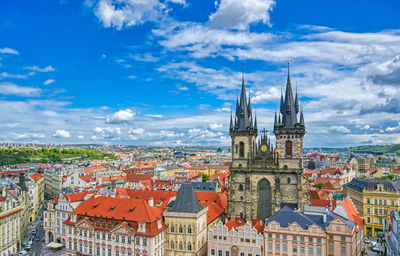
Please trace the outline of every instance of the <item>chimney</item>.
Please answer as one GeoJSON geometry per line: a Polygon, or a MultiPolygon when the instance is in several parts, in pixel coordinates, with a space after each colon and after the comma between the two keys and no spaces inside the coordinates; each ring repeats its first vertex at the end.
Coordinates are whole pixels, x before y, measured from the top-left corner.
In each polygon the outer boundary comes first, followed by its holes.
{"type": "Polygon", "coordinates": [[[148,199],[148,203],[150,207],[153,207],[154,205],[154,201],[153,197],[151,197],[148,199]]]}
{"type": "Polygon", "coordinates": [[[2,192],[2,197],[6,197],[6,189],[4,188],[2,192]]]}
{"type": "Polygon", "coordinates": [[[326,223],[327,219],[328,209],[328,207],[325,207],[325,212],[323,214],[323,223],[326,223]]]}

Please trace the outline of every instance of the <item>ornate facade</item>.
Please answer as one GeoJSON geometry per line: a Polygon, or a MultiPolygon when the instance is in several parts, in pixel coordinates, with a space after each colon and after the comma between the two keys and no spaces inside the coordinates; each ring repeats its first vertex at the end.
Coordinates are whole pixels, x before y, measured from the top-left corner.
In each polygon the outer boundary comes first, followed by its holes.
{"type": "Polygon", "coordinates": [[[259,219],[264,220],[286,205],[292,208],[302,209],[306,203],[307,196],[303,195],[305,191],[302,187],[303,162],[302,158],[303,146],[303,137],[305,133],[305,127],[303,114],[300,110],[297,92],[294,100],[289,71],[288,73],[285,96],[281,96],[280,112],[275,114],[274,129],[276,140],[275,148],[271,143],[266,130],[261,131],[261,135],[259,139],[256,115],[253,116],[250,98],[247,100],[243,75],[242,86],[240,97],[237,101],[235,117],[230,122],[230,135],[232,139],[232,159],[231,174],[229,178],[230,189],[228,199],[228,215],[234,218],[259,219]]]}

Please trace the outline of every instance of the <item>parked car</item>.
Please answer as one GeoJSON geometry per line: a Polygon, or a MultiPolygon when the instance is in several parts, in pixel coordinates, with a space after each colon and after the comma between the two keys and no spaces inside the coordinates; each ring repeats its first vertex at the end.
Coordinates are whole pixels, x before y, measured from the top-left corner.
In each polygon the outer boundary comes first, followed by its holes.
{"type": "Polygon", "coordinates": [[[371,241],[366,237],[365,239],[364,237],[364,242],[365,244],[369,244],[371,241]]]}
{"type": "Polygon", "coordinates": [[[379,252],[380,250],[380,249],[377,243],[375,243],[374,245],[373,243],[372,250],[372,251],[379,252]]]}
{"type": "Polygon", "coordinates": [[[30,250],[31,248],[31,244],[28,244],[25,249],[30,250]]]}

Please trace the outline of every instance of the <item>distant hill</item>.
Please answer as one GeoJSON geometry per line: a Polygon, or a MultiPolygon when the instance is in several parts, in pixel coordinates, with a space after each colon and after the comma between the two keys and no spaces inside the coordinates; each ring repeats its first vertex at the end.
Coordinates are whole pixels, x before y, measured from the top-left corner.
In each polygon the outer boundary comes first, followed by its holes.
{"type": "Polygon", "coordinates": [[[370,151],[382,153],[395,153],[399,155],[400,155],[400,144],[393,144],[391,145],[367,145],[351,147],[350,150],[353,151],[370,151]]]}

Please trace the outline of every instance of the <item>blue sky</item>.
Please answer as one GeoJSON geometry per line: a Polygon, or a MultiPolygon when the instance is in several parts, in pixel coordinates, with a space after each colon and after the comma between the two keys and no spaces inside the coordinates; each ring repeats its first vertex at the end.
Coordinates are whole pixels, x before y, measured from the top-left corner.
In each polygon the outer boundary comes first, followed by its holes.
{"type": "Polygon", "coordinates": [[[137,144],[160,145],[230,145],[228,132],[229,116],[240,87],[241,67],[245,62],[246,82],[260,126],[272,130],[274,108],[279,101],[281,87],[285,84],[287,58],[291,59],[292,82],[297,84],[301,102],[304,108],[307,133],[304,146],[346,146],[350,145],[400,143],[400,88],[400,25],[398,1],[317,1],[241,0],[198,1],[182,0],[56,0],[23,1],[18,0],[1,3],[0,14],[0,106],[3,113],[0,117],[0,142],[137,144]]]}

